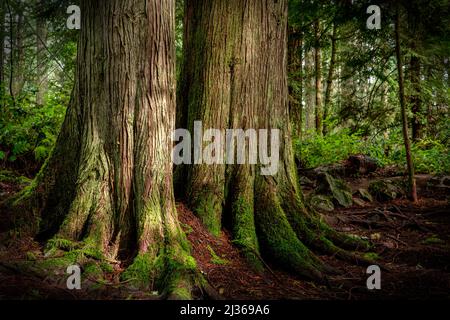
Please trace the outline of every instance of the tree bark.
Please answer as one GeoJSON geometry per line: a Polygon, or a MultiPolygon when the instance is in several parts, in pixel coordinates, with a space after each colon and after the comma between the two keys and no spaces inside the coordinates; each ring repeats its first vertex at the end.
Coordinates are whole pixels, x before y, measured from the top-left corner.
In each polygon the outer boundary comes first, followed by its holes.
{"type": "Polygon", "coordinates": [[[134,260],[123,276],[155,290],[162,290],[188,299],[196,267],[195,262],[189,253],[187,242],[178,222],[172,187],[171,135],[175,120],[175,49],[174,44],[175,2],[171,0],[94,0],[81,0],[82,21],[79,42],[75,85],[64,123],[53,152],[31,187],[23,191],[18,204],[31,204],[41,219],[38,235],[40,239],[67,239],[83,243],[85,248],[109,259],[121,258],[133,253],[134,260]]]}
{"type": "Polygon", "coordinates": [[[11,49],[15,57],[13,61],[14,65],[12,76],[13,80],[12,87],[14,97],[18,97],[22,92],[25,83],[24,70],[23,65],[24,67],[24,15],[23,8],[19,7],[17,14],[17,19],[15,31],[15,37],[12,42],[14,45],[11,49]]]}
{"type": "Polygon", "coordinates": [[[409,137],[408,120],[406,108],[406,101],[404,89],[404,82],[403,67],[401,50],[400,35],[400,16],[398,4],[396,10],[395,30],[396,50],[397,66],[398,74],[399,96],[400,105],[401,109],[402,123],[402,128],[405,146],[407,167],[408,169],[410,196],[413,201],[416,202],[418,201],[417,195],[416,184],[414,173],[414,167],[412,158],[411,147],[411,143],[409,137]]]}
{"type": "Polygon", "coordinates": [[[331,54],[328,73],[327,81],[327,85],[325,93],[324,109],[323,116],[324,123],[323,124],[323,133],[326,135],[329,129],[328,126],[327,119],[329,115],[332,92],[333,92],[333,83],[336,64],[337,44],[337,28],[336,23],[333,23],[333,29],[331,39],[331,54]]]}
{"type": "Polygon", "coordinates": [[[321,279],[327,268],[309,248],[318,248],[342,257],[350,257],[342,250],[337,248],[327,237],[341,243],[361,244],[337,233],[317,220],[316,216],[306,210],[297,178],[292,149],[288,99],[287,72],[287,0],[222,1],[218,0],[187,0],[185,31],[187,36],[182,81],[188,85],[181,88],[181,110],[185,111],[186,127],[192,132],[194,121],[202,121],[204,128],[228,129],[280,129],[280,144],[278,172],[272,176],[264,176],[260,174],[261,165],[244,164],[240,165],[224,164],[183,166],[184,174],[179,174],[187,191],[185,196],[190,206],[212,234],[218,235],[223,225],[231,230],[234,241],[257,270],[262,268],[260,253],[284,267],[308,278],[321,279]]]}
{"type": "Polygon", "coordinates": [[[5,86],[4,75],[5,49],[4,45],[5,41],[5,26],[6,6],[5,1],[2,1],[0,8],[0,93],[4,95],[5,86]]]}
{"type": "Polygon", "coordinates": [[[308,132],[315,130],[315,74],[314,67],[315,69],[314,56],[314,50],[309,50],[311,51],[305,52],[305,76],[306,74],[305,83],[305,131],[308,132]]]}
{"type": "Polygon", "coordinates": [[[295,137],[302,138],[303,113],[303,35],[301,31],[297,31],[292,27],[290,27],[288,37],[288,67],[291,83],[289,87],[289,95],[290,113],[294,126],[295,137]]]}
{"type": "Polygon", "coordinates": [[[410,78],[412,89],[411,87],[412,93],[410,97],[410,101],[412,109],[411,110],[413,114],[412,125],[412,139],[416,142],[420,140],[423,136],[423,129],[424,127],[422,123],[424,116],[422,108],[421,93],[421,63],[419,57],[413,56],[410,62],[410,78]]]}
{"type": "Polygon", "coordinates": [[[321,37],[320,21],[316,20],[314,24],[315,36],[315,45],[314,49],[315,59],[315,125],[317,134],[322,134],[323,127],[322,122],[323,122],[322,98],[322,55],[320,45],[320,35],[321,37]]]}
{"type": "Polygon", "coordinates": [[[43,2],[39,0],[36,5],[37,9],[36,26],[36,43],[37,81],[36,79],[37,84],[36,103],[40,106],[45,105],[45,98],[47,90],[48,85],[47,74],[47,60],[46,47],[48,30],[47,29],[46,19],[42,14],[43,2]]]}

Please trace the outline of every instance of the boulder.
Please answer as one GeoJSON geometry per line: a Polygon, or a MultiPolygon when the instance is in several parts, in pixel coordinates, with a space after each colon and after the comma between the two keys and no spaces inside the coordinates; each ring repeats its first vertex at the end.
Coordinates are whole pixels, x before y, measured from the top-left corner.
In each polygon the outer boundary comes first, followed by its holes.
{"type": "Polygon", "coordinates": [[[361,199],[371,202],[373,202],[373,198],[369,191],[363,188],[359,188],[361,189],[358,189],[358,194],[361,199]]]}
{"type": "Polygon", "coordinates": [[[371,182],[368,189],[371,195],[373,195],[377,200],[382,201],[386,201],[393,200],[397,198],[403,194],[403,190],[398,183],[395,183],[391,180],[388,179],[384,180],[379,180],[371,182]]]}
{"type": "Polygon", "coordinates": [[[334,206],[333,203],[330,198],[324,195],[322,195],[314,194],[310,199],[310,205],[315,209],[319,211],[325,211],[330,212],[334,210],[334,206]]]}
{"type": "Polygon", "coordinates": [[[351,190],[345,182],[339,179],[334,178],[330,174],[326,173],[321,173],[318,177],[318,187],[317,194],[327,194],[332,195],[333,199],[335,199],[338,204],[344,207],[348,207],[353,205],[353,201],[352,194],[351,190]]]}

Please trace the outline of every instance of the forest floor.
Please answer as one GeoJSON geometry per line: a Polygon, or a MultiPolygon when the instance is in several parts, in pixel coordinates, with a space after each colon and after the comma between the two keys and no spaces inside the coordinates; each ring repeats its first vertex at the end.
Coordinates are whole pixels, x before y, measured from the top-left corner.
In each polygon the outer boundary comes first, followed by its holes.
{"type": "MultiPolygon", "coordinates": [[[[381,278],[381,290],[368,290],[366,284],[366,266],[357,266],[329,256],[319,256],[327,263],[339,271],[338,275],[329,276],[327,285],[318,285],[280,270],[269,260],[264,274],[256,274],[245,261],[239,251],[232,243],[229,233],[223,231],[219,238],[212,237],[193,214],[182,203],[178,204],[180,220],[192,247],[192,253],[205,277],[218,293],[226,299],[318,299],[335,300],[400,299],[450,299],[450,218],[449,189],[433,190],[424,187],[419,183],[420,203],[414,204],[403,198],[385,202],[373,202],[342,208],[323,214],[323,218],[332,226],[338,230],[369,239],[374,244],[369,256],[383,267],[381,278]]],[[[45,274],[29,266],[45,259],[42,245],[30,238],[21,237],[11,230],[11,216],[3,209],[0,213],[0,299],[158,299],[157,293],[144,292],[119,281],[123,266],[119,264],[101,279],[89,279],[83,282],[83,290],[73,291],[66,289],[67,274],[62,266],[45,274]]],[[[0,201],[19,189],[18,184],[1,182],[0,187],[0,201]]],[[[353,188],[366,185],[370,179],[362,177],[346,180],[353,188]]]]}

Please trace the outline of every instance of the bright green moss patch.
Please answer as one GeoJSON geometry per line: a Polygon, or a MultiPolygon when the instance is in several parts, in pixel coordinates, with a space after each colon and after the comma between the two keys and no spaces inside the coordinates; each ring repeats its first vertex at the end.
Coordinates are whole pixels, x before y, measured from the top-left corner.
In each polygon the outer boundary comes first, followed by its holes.
{"type": "Polygon", "coordinates": [[[429,245],[443,244],[445,242],[439,238],[435,235],[433,235],[422,241],[422,244],[429,245]]]}
{"type": "Polygon", "coordinates": [[[377,253],[369,252],[367,253],[365,253],[363,257],[368,260],[375,261],[380,259],[379,255],[377,253]]]}
{"type": "Polygon", "coordinates": [[[204,225],[211,234],[217,237],[220,235],[221,227],[221,213],[222,209],[220,201],[218,202],[215,196],[207,193],[200,195],[194,206],[194,210],[196,214],[201,220],[204,225]]]}
{"type": "Polygon", "coordinates": [[[174,289],[171,294],[172,297],[179,300],[191,300],[192,298],[190,290],[186,287],[182,286],[181,286],[174,288],[174,289]]]}
{"type": "Polygon", "coordinates": [[[143,254],[138,254],[135,258],[132,264],[123,272],[121,276],[122,280],[131,282],[134,285],[138,287],[150,287],[153,282],[155,274],[155,265],[156,267],[155,259],[148,253],[143,254]]]}
{"type": "Polygon", "coordinates": [[[104,274],[103,270],[99,264],[93,261],[91,261],[83,265],[83,275],[88,278],[100,279],[103,278],[103,274],[104,274]]]}
{"type": "Polygon", "coordinates": [[[208,249],[210,253],[211,257],[211,263],[218,265],[226,265],[230,263],[228,260],[222,258],[216,254],[211,246],[208,245],[208,249]]]}
{"type": "Polygon", "coordinates": [[[258,271],[262,271],[263,269],[262,263],[258,257],[259,247],[255,227],[253,204],[241,196],[233,203],[232,211],[233,213],[233,243],[240,247],[241,250],[249,263],[258,271]]]}

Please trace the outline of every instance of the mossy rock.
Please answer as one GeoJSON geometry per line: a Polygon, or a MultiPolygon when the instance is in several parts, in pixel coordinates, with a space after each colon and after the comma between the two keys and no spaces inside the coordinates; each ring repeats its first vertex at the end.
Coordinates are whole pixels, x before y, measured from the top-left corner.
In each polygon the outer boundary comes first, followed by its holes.
{"type": "Polygon", "coordinates": [[[364,200],[358,198],[354,198],[353,200],[356,205],[362,207],[363,207],[367,204],[364,201],[364,200]]]}
{"type": "Polygon", "coordinates": [[[348,207],[353,205],[353,199],[351,190],[349,186],[343,181],[339,179],[333,178],[330,174],[326,173],[321,173],[319,176],[319,184],[318,193],[325,194],[331,194],[338,204],[344,207],[348,207]]]}
{"type": "Polygon", "coordinates": [[[361,199],[371,202],[373,202],[373,198],[369,191],[367,189],[361,188],[359,189],[358,190],[358,195],[359,195],[361,199]]]}
{"type": "Polygon", "coordinates": [[[368,189],[371,195],[373,195],[377,200],[382,201],[386,201],[393,200],[397,198],[403,194],[402,190],[398,183],[394,183],[393,181],[389,180],[380,180],[371,182],[368,189]]]}
{"type": "Polygon", "coordinates": [[[310,199],[310,205],[315,209],[319,211],[324,211],[331,212],[335,209],[332,201],[328,196],[322,195],[313,195],[310,199]]]}
{"type": "Polygon", "coordinates": [[[314,182],[312,180],[305,176],[299,176],[299,181],[301,186],[313,187],[314,186],[314,182]]]}

